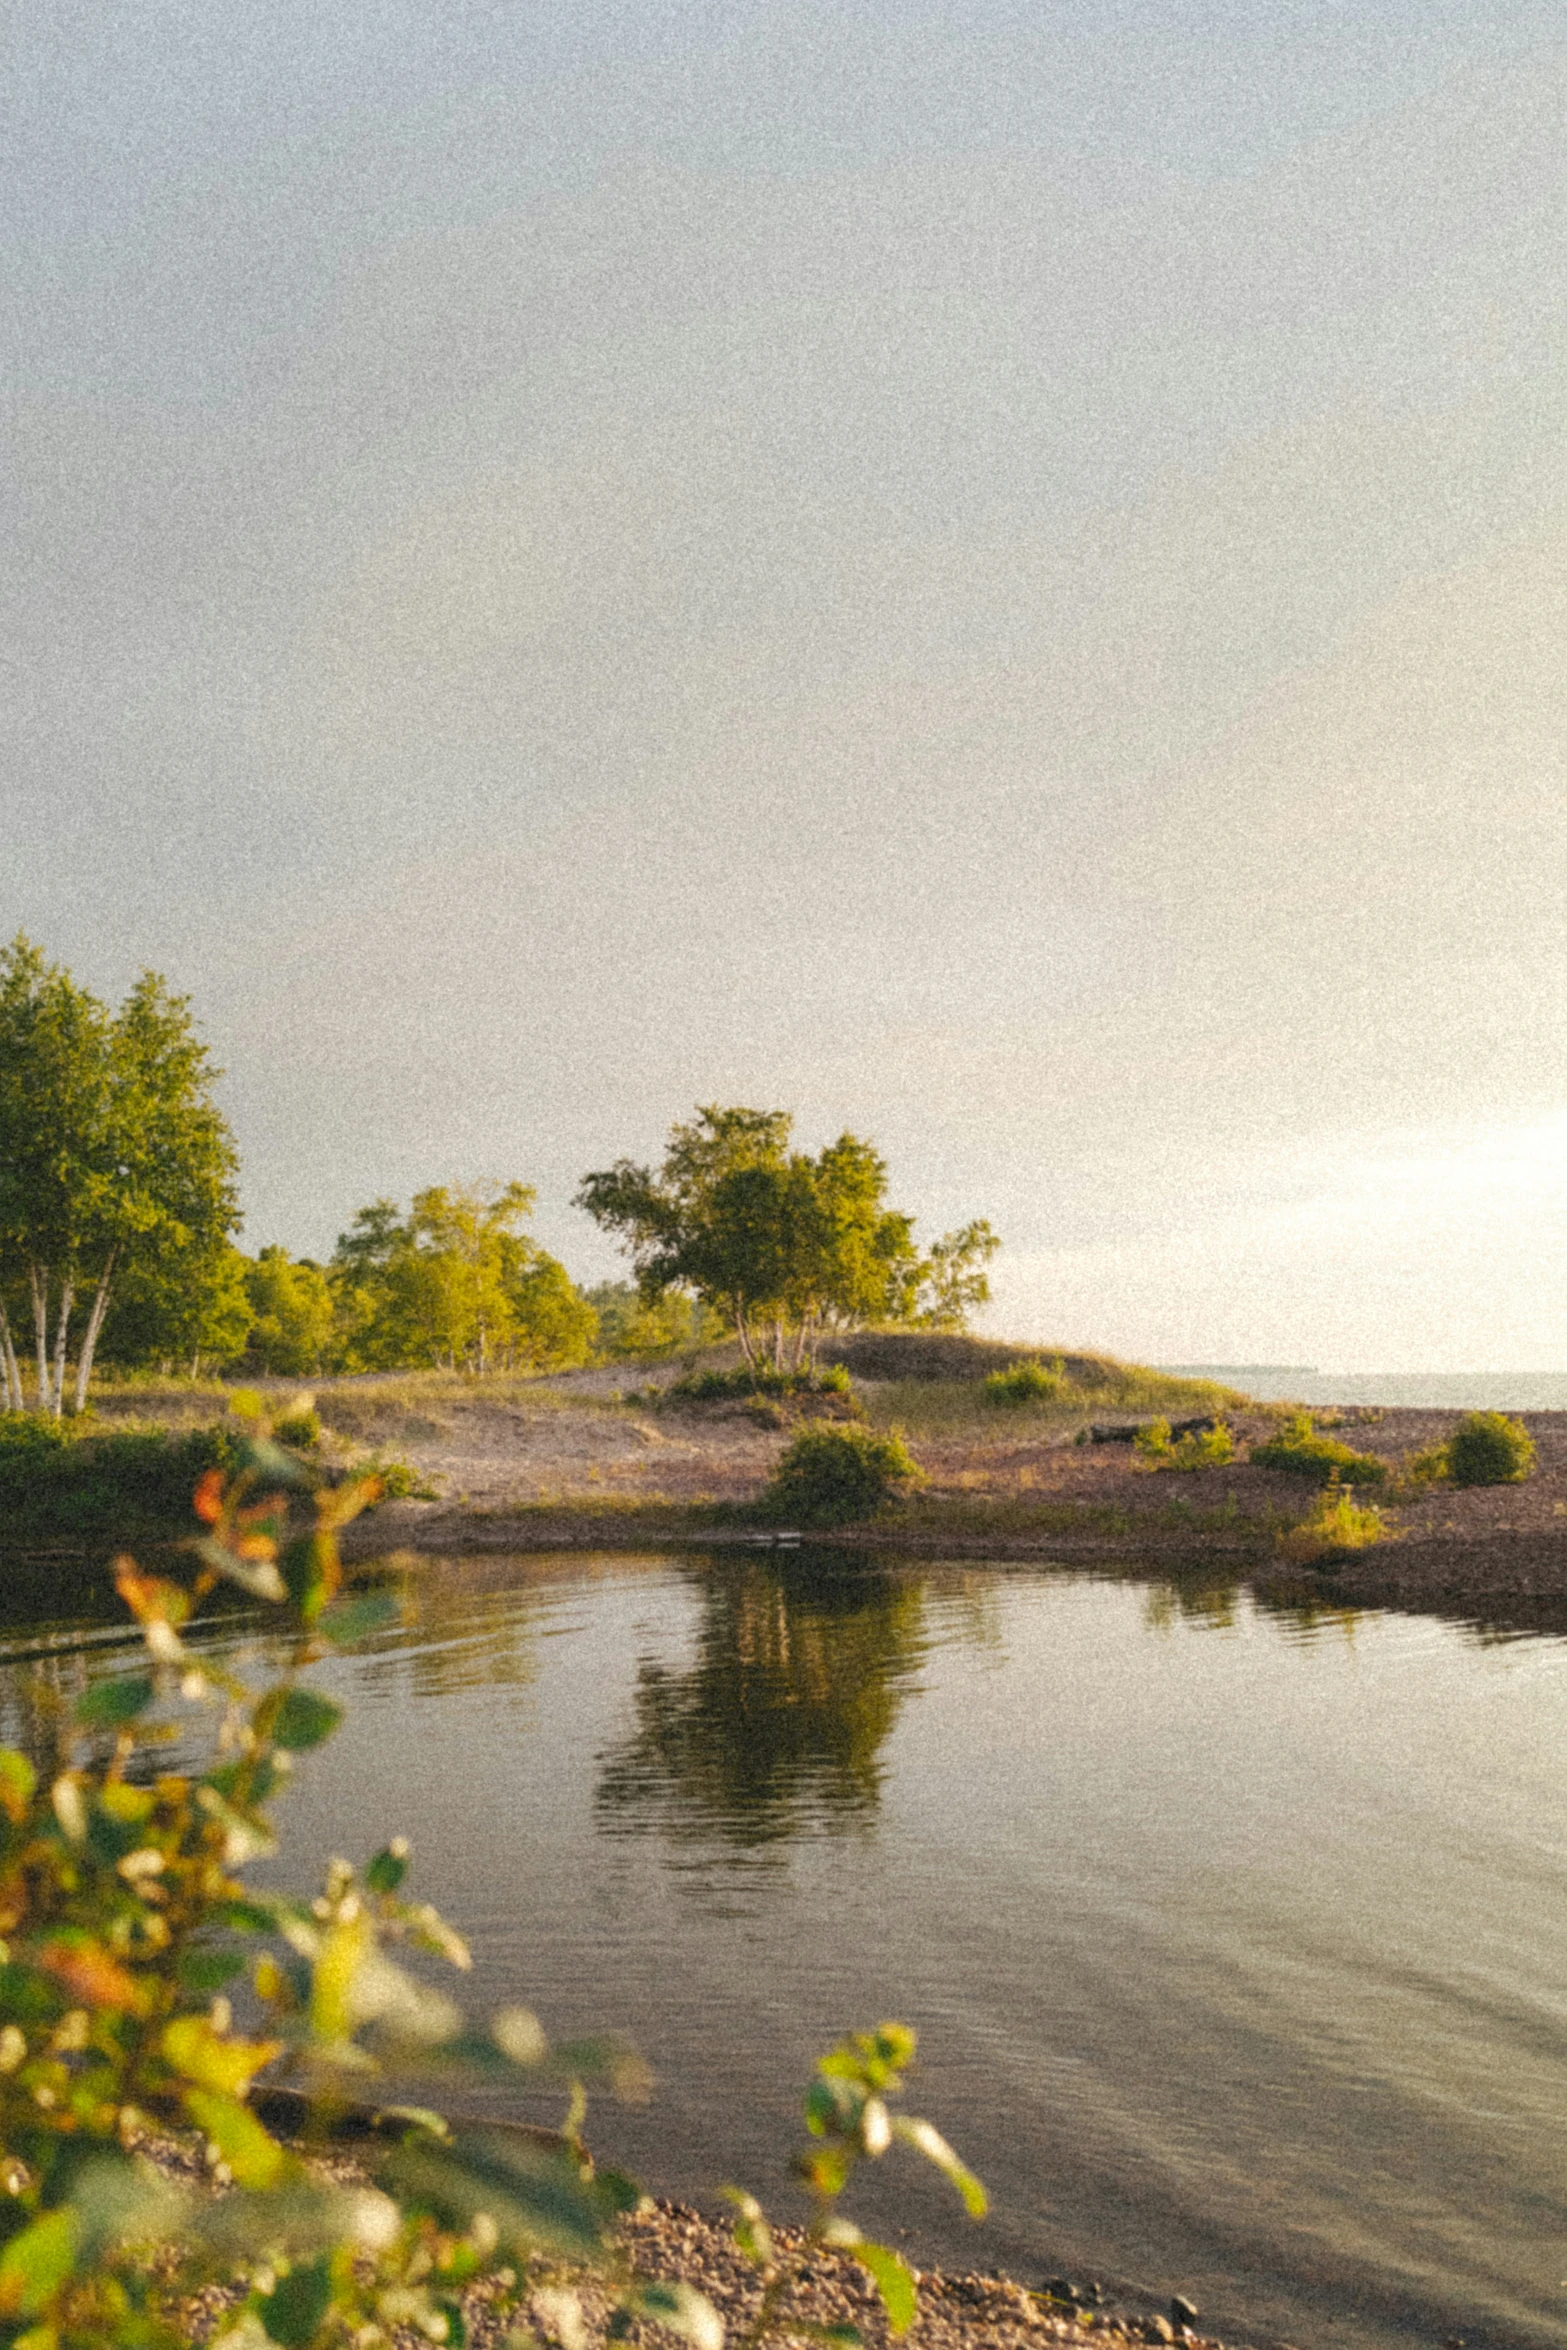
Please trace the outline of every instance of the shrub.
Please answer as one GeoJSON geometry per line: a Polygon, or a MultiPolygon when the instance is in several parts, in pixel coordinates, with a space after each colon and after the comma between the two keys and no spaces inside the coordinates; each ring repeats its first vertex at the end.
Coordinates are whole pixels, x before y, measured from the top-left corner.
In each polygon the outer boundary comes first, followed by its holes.
{"type": "Polygon", "coordinates": [[[274,1422],[273,1435],[278,1442],[293,1449],[309,1452],[318,1449],[322,1431],[321,1421],[311,1402],[303,1402],[293,1406],[274,1422]]]}
{"type": "MultiPolygon", "coordinates": [[[[477,2028],[391,1954],[400,1945],[466,1966],[463,1941],[428,1905],[405,1899],[406,1847],[390,1841],[359,1871],[335,1859],[314,1901],[249,1885],[239,1872],[274,1846],[270,1806],[296,1756],[331,1737],[341,1709],[306,1680],[309,1667],[397,1614],[388,1594],[341,1597],[337,1531],[375,1492],[367,1479],[332,1487],[258,1430],[234,1445],[234,1474],[210,1469],[195,1494],[206,1529],[188,1579],[145,1574],[121,1556],[115,1582],[145,1635],[145,1668],[95,1681],[69,1718],[51,1717],[46,1761],[0,1749],[0,2134],[7,2192],[0,2206],[0,2339],[36,2350],[177,2350],[191,2338],[192,2299],[238,2302],[219,2318],[229,2350],[333,2350],[409,2337],[459,2345],[468,2337],[461,2297],[476,2284],[502,2327],[549,2280],[554,2334],[568,2344],[582,2337],[582,2311],[562,2262],[608,2289],[612,2340],[649,2321],[706,2350],[720,2350],[724,2331],[713,2307],[688,2283],[637,2274],[616,2231],[640,2191],[617,2171],[593,2168],[579,2136],[589,2080],[629,2091],[641,2071],[627,2050],[601,2039],[552,2050],[536,2018],[514,2006],[477,2028]],[[466,2068],[556,2085],[569,2104],[559,2137],[443,2123],[404,2106],[404,2124],[355,2147],[372,2185],[323,2172],[272,2134],[254,2086],[296,2080],[318,2145],[347,2101],[421,2074],[466,2068]],[[221,1579],[279,1612],[281,1675],[260,1691],[205,1663],[184,1628],[221,1579]],[[228,2192],[218,2198],[155,2168],[140,2150],[148,2113],[196,2133],[228,2192]],[[206,1768],[169,1770],[168,1729],[210,1725],[206,1768]],[[256,2024],[238,2029],[224,1985],[243,1985],[256,2024]]],[[[736,2249],[761,2272],[762,2302],[746,2342],[815,2332],[794,2297],[827,2246],[862,2263],[897,2334],[915,2317],[916,2278],[894,2250],[865,2239],[837,2208],[857,2164],[901,2138],[942,2169],[978,2217],[984,2192],[928,2123],[888,2115],[915,2049],[912,2032],[890,2023],[843,2041],[821,2060],[804,2102],[809,2142],[792,2166],[810,2198],[810,2224],[798,2249],[776,2240],[755,2197],[730,2188],[736,2249]]]]}
{"type": "Polygon", "coordinates": [[[1390,1530],[1381,1512],[1372,1506],[1357,1504],[1336,1475],[1332,1476],[1302,1524],[1278,1536],[1280,1554],[1300,1565],[1320,1562],[1339,1554],[1361,1550],[1388,1538],[1390,1530]]]}
{"type": "Polygon", "coordinates": [[[434,1488],[427,1483],[412,1464],[397,1457],[386,1458],[379,1455],[362,1463],[359,1474],[373,1478],[379,1488],[378,1499],[384,1501],[408,1499],[433,1500],[439,1498],[434,1488]]]}
{"type": "Polygon", "coordinates": [[[190,1488],[206,1469],[224,1467],[232,1457],[235,1436],[222,1424],[174,1435],[164,1430],[128,1429],[100,1432],[90,1420],[62,1423],[30,1414],[0,1414],[0,1535],[22,1541],[61,1536],[83,1539],[170,1535],[188,1524],[190,1488]]]}
{"type": "Polygon", "coordinates": [[[1303,1411],[1291,1415],[1277,1435],[1261,1445],[1253,1445],[1249,1457],[1252,1463],[1327,1484],[1335,1475],[1342,1485],[1365,1485],[1385,1483],[1388,1463],[1374,1455],[1360,1453],[1337,1440],[1316,1434],[1310,1414],[1303,1411]]]}
{"type": "Polygon", "coordinates": [[[1536,1449],[1521,1421],[1497,1412],[1479,1410],[1466,1416],[1447,1444],[1449,1472],[1454,1483],[1463,1486],[1521,1483],[1533,1472],[1536,1449]]]}
{"type": "Polygon", "coordinates": [[[1226,1465],[1234,1458],[1234,1444],[1229,1428],[1222,1421],[1206,1429],[1187,1429],[1174,1438],[1169,1421],[1161,1416],[1137,1429],[1132,1441],[1135,1449],[1154,1469],[1187,1472],[1226,1465]]]}
{"type": "Polygon", "coordinates": [[[1451,1480],[1451,1462],[1448,1444],[1439,1442],[1405,1456],[1404,1471],[1409,1481],[1417,1485],[1441,1483],[1451,1480]]]}
{"type": "Polygon", "coordinates": [[[987,1403],[1013,1408],[1058,1400],[1070,1393],[1070,1385],[1059,1357],[1048,1366],[1037,1356],[1019,1360],[1008,1367],[991,1373],[983,1381],[982,1392],[987,1403]]]}
{"type": "Polygon", "coordinates": [[[742,1365],[730,1370],[711,1370],[688,1373],[668,1386],[665,1396],[683,1400],[714,1401],[761,1396],[783,1398],[821,1394],[851,1397],[853,1392],[849,1372],[840,1364],[831,1364],[819,1372],[804,1368],[782,1369],[759,1363],[753,1370],[742,1365]]]}
{"type": "Polygon", "coordinates": [[[896,1430],[882,1437],[863,1425],[815,1422],[801,1429],[779,1460],[763,1503],[769,1513],[813,1525],[839,1524],[871,1516],[898,1488],[918,1480],[921,1473],[896,1430]]]}

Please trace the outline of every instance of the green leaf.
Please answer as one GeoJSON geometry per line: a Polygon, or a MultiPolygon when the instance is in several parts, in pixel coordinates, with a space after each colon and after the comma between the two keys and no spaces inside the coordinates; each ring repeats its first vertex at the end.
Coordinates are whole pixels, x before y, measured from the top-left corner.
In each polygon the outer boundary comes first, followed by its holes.
{"type": "Polygon", "coordinates": [[[466,2325],[460,2303],[452,2298],[443,2298],[435,2305],[448,2322],[446,2340],[449,2350],[463,2350],[468,2338],[466,2325]]]}
{"type": "Polygon", "coordinates": [[[737,2215],[732,2232],[736,2247],[757,2266],[770,2265],[775,2257],[774,2240],[762,2206],[749,2191],[728,2185],[722,2191],[723,2197],[735,2207],[737,2215]]]}
{"type": "Polygon", "coordinates": [[[382,1591],[373,1591],[335,1602],[325,1610],[316,1623],[315,1630],[335,1646],[344,1648],[399,1621],[401,1612],[395,1595],[382,1591]]]}
{"type": "Polygon", "coordinates": [[[867,2271],[873,2280],[886,2312],[890,2331],[896,2336],[906,2332],[913,2321],[917,2307],[917,2291],[914,2277],[897,2253],[886,2247],[867,2241],[855,2247],[852,2255],[867,2271]]]}
{"type": "Polygon", "coordinates": [[[815,2193],[829,2198],[841,2193],[848,2181],[853,2164],[853,2156],[842,2144],[804,2150],[791,2161],[791,2170],[815,2193]]]}
{"type": "Polygon", "coordinates": [[[378,1851],[367,1865],[365,1872],[365,1882],[369,1890],[378,1894],[392,1894],[402,1884],[407,1872],[407,1850],[399,1851],[390,1845],[378,1851]]]}
{"type": "Polygon", "coordinates": [[[37,1782],[37,1769],[25,1755],[14,1750],[0,1748],[0,1806],[14,1822],[19,1821],[36,1790],[37,1782]]]}
{"type": "Polygon", "coordinates": [[[214,2091],[190,2087],[184,2094],[184,2103],[193,2120],[215,2146],[240,2186],[263,2191],[276,2188],[290,2166],[288,2155],[245,2104],[214,2091]]]}
{"type": "Polygon", "coordinates": [[[74,1713],[76,1723],[89,1728],[117,1728],[138,1717],[152,1700],[156,1688],[150,1675],[136,1675],[107,1679],[91,1687],[77,1703],[74,1713]]]}
{"type": "Polygon", "coordinates": [[[273,1443],[269,1438],[258,1436],[251,1439],[246,1447],[246,1464],[269,1493],[275,1488],[308,1489],[316,1482],[306,1466],[292,1453],[273,1443]]]}
{"type": "Polygon", "coordinates": [[[243,1971],[247,1963],[244,1953],[231,1950],[190,1948],[183,1952],[178,1963],[178,1978],[182,1987],[197,1993],[207,1993],[219,1989],[243,1971]]]}
{"type": "Polygon", "coordinates": [[[73,2273],[76,2253],[76,2216],[68,2207],[46,2213],[13,2237],[0,2252],[0,2319],[35,2316],[73,2273]]]}
{"type": "Polygon", "coordinates": [[[684,2280],[638,2280],[627,2290],[623,2301],[636,2317],[657,2324],[696,2345],[696,2350],[724,2350],[725,2331],[722,2319],[706,2296],[684,2280]]]}
{"type": "Polygon", "coordinates": [[[279,1929],[278,1907],[258,1900],[235,1899],[221,1905],[212,1913],[215,1922],[235,1932],[271,1934],[279,1929]]]}
{"type": "Polygon", "coordinates": [[[259,2304],[259,2313],[268,2336],[288,2350],[306,2350],[318,2331],[331,2300],[332,2286],[329,2258],[323,2256],[312,2262],[294,2267],[259,2304]]]}
{"type": "Polygon", "coordinates": [[[290,1598],[307,1624],[313,1622],[320,1614],[335,1590],[339,1572],[334,1545],[328,1536],[312,1532],[284,1545],[279,1558],[279,1569],[290,1598]]]}
{"type": "Polygon", "coordinates": [[[829,2076],[822,2072],[808,2087],[804,2102],[805,2119],[810,2132],[816,2137],[853,2129],[857,2123],[863,2103],[863,2094],[857,2083],[829,2076]]]}
{"type": "Polygon", "coordinates": [[[911,2117],[897,2116],[891,2122],[892,2135],[917,2149],[941,2171],[958,2190],[971,2216],[983,2219],[988,2209],[988,2196],[982,2183],[964,2165],[944,2138],[929,2122],[911,2117]]]}
{"type": "Polygon", "coordinates": [[[316,1691],[295,1687],[286,1692],[271,1725],[270,1735],[273,1745],[291,1750],[304,1750],[319,1744],[333,1732],[342,1718],[342,1708],[316,1691]]]}
{"type": "Polygon", "coordinates": [[[379,2167],[396,2190],[421,2202],[446,2222],[466,2231],[479,2211],[488,2211],[506,2248],[522,2255],[544,2252],[579,2261],[599,2262],[606,2256],[615,2209],[597,2182],[586,2178],[570,2151],[544,2142],[492,2132],[461,2132],[446,2147],[421,2136],[388,2151],[379,2167]]]}

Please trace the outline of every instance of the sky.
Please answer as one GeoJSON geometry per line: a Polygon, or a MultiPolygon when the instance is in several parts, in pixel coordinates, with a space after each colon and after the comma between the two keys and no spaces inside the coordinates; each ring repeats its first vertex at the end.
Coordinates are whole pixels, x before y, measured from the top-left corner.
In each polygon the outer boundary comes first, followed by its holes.
{"type": "Polygon", "coordinates": [[[538,1187],[537,1235],[587,1281],[620,1263],[570,1198],[587,1168],[657,1155],[670,1123],[710,1100],[789,1108],[810,1148],[847,1126],[877,1141],[923,1234],[986,1215],[1002,1235],[992,1330],[1150,1359],[1470,1370],[1567,1367],[1567,968],[1561,941],[1567,861],[1567,18],[1544,4],[1239,0],[635,0],[340,0],[40,0],[0,30],[6,340],[0,651],[0,916],[109,997],[150,964],[194,998],[243,1154],[247,1241],[322,1255],[364,1201],[434,1183],[520,1178],[538,1187]]]}

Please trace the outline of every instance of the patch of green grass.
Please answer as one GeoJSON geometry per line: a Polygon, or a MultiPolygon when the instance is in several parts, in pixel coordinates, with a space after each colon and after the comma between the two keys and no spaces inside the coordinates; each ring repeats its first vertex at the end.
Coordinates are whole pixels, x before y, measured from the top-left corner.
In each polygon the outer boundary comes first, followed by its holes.
{"type": "Polygon", "coordinates": [[[1392,1530],[1381,1512],[1373,1506],[1359,1504],[1336,1478],[1321,1492],[1311,1513],[1295,1527],[1278,1537],[1279,1554],[1296,1564],[1316,1564],[1387,1541],[1392,1530]]]}
{"type": "Polygon", "coordinates": [[[1310,1413],[1301,1410],[1286,1420],[1275,1437],[1250,1449],[1250,1463],[1306,1478],[1326,1486],[1332,1478],[1345,1485],[1381,1485],[1388,1479],[1388,1463],[1378,1456],[1359,1452],[1337,1440],[1316,1433],[1310,1413]]]}
{"type": "Polygon", "coordinates": [[[190,1506],[197,1479],[211,1467],[227,1468],[234,1456],[238,1439],[221,1423],[180,1433],[157,1427],[102,1429],[90,1419],[62,1423],[29,1414],[0,1414],[0,1541],[20,1544],[47,1539],[113,1541],[161,1538],[198,1529],[190,1506]]]}

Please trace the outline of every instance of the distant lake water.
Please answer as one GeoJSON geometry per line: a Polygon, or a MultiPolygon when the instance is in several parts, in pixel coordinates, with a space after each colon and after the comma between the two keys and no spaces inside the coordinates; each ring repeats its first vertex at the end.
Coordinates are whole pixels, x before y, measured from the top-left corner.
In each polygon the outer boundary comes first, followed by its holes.
{"type": "MultiPolygon", "coordinates": [[[[898,2015],[921,2031],[917,2099],[991,2184],[994,2218],[976,2229],[918,2172],[905,2172],[914,2257],[1189,2296],[1229,2340],[1358,2345],[1557,2342],[1567,2294],[1567,1643],[1383,1613],[1273,1614],[1220,1582],[1100,1579],[1064,1570],[885,1564],[809,1553],[529,1558],[429,1570],[418,1620],[320,1673],[352,1709],[333,1750],[308,1760],[284,1808],[291,1883],[334,1850],[361,1858],[392,1831],[411,1835],[417,1886],[473,1938],[477,2005],[524,1999],[560,2034],[610,2024],[630,2033],[662,2076],[651,2109],[594,2108],[589,2136],[659,2190],[694,2194],[731,2179],[774,2190],[812,2057],[844,2028],[898,2015]]],[[[65,1622],[0,1644],[0,1727],[26,1737],[33,1672],[71,1689],[134,1658],[111,1625],[65,1622]]],[[[208,1634],[245,1671],[264,1664],[265,1637],[239,1620],[208,1634]]]]}
{"type": "Polygon", "coordinates": [[[1255,1365],[1160,1366],[1183,1375],[1212,1379],[1242,1389],[1260,1401],[1293,1401],[1309,1404],[1363,1404],[1371,1406],[1469,1410],[1538,1411],[1567,1410],[1567,1373],[1331,1373],[1311,1367],[1255,1365]]]}

